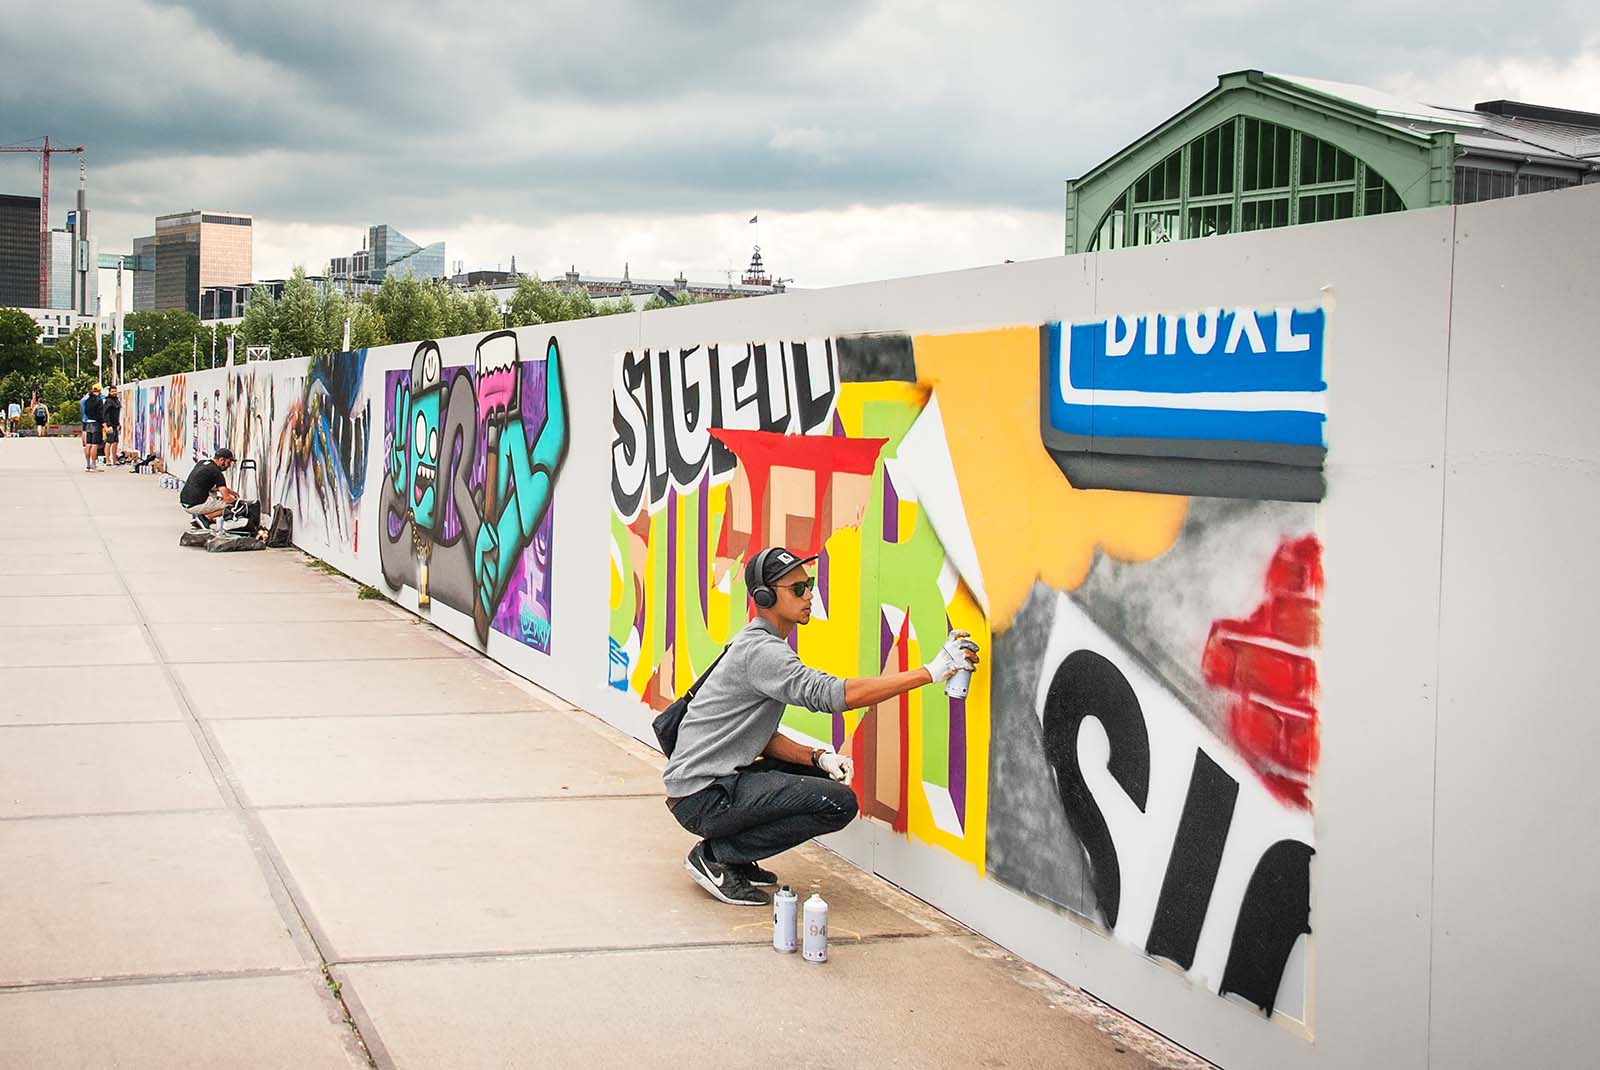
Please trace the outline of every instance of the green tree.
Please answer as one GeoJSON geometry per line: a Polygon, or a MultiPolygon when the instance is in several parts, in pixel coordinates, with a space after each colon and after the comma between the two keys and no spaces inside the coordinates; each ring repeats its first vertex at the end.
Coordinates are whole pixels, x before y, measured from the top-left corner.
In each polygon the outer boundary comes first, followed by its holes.
{"type": "Polygon", "coordinates": [[[503,328],[504,319],[498,303],[493,294],[485,288],[478,287],[469,298],[472,312],[469,329],[472,333],[503,328]]]}
{"type": "Polygon", "coordinates": [[[624,294],[619,298],[614,300],[601,303],[596,306],[596,314],[602,316],[629,313],[637,310],[630,294],[624,294]]]}
{"type": "Polygon", "coordinates": [[[62,423],[78,423],[80,419],[78,403],[96,380],[92,374],[69,376],[57,370],[50,373],[42,382],[40,394],[55,421],[62,423]]]}
{"type": "Polygon", "coordinates": [[[180,341],[188,345],[202,330],[197,316],[182,310],[159,310],[128,313],[124,318],[124,329],[134,332],[134,349],[123,356],[124,367],[131,370],[138,363],[180,341]]]}
{"type": "Polygon", "coordinates": [[[266,286],[253,288],[244,308],[240,323],[235,330],[236,346],[236,360],[244,360],[244,347],[265,345],[277,350],[277,328],[276,301],[266,286]]]}
{"type": "MultiPolygon", "coordinates": [[[[139,378],[155,378],[192,371],[198,360],[194,339],[189,341],[177,340],[172,342],[163,350],[142,360],[139,367],[139,378]]],[[[206,359],[209,364],[209,352],[206,359]]]]}
{"type": "Polygon", "coordinates": [[[563,319],[563,299],[559,290],[543,282],[536,276],[524,276],[519,278],[509,306],[511,325],[518,326],[556,322],[563,319]]]}
{"type": "Polygon", "coordinates": [[[296,266],[276,302],[275,315],[275,341],[271,355],[274,360],[294,357],[324,355],[328,352],[325,335],[324,303],[306,276],[303,266],[296,266]]]}
{"type": "Polygon", "coordinates": [[[412,276],[397,277],[391,276],[384,280],[374,299],[375,308],[383,320],[385,334],[391,343],[419,341],[443,336],[444,315],[434,288],[426,286],[412,276]]]}
{"type": "Polygon", "coordinates": [[[598,314],[596,307],[586,289],[579,287],[564,296],[562,304],[562,314],[561,319],[568,320],[591,318],[598,314]]]}
{"type": "Polygon", "coordinates": [[[16,372],[28,374],[38,371],[42,362],[38,340],[40,333],[39,325],[25,312],[16,308],[0,308],[0,376],[16,372]]]}
{"type": "Polygon", "coordinates": [[[377,310],[371,294],[366,294],[360,300],[352,304],[351,319],[351,346],[356,349],[371,348],[388,344],[390,340],[386,333],[384,322],[381,315],[377,310]]]}

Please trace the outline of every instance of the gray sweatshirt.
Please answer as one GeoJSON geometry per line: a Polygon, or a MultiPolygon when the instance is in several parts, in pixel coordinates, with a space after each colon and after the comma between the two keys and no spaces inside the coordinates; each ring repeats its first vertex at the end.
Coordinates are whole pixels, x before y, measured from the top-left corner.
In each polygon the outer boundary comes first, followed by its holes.
{"type": "Polygon", "coordinates": [[[677,745],[662,774],[667,796],[680,799],[703,789],[717,779],[755,761],[776,732],[785,707],[791,704],[819,712],[839,713],[845,710],[844,680],[806,666],[767,621],[757,617],[735,635],[726,652],[694,698],[681,723],[677,745]]]}

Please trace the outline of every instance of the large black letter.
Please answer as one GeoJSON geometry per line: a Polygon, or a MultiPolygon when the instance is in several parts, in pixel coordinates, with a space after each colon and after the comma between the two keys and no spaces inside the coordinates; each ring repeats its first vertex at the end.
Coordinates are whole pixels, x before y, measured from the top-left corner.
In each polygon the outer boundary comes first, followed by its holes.
{"type": "Polygon", "coordinates": [[[1309,861],[1314,852],[1308,844],[1293,840],[1280,840],[1262,855],[1248,884],[1239,914],[1220,989],[1222,993],[1236,992],[1270,1014],[1276,1000],[1286,962],[1300,934],[1312,932],[1309,923],[1309,861]]]}
{"type": "Polygon", "coordinates": [[[1081,775],[1076,754],[1077,739],[1082,721],[1091,716],[1100,721],[1110,741],[1109,772],[1142,813],[1146,807],[1150,771],[1148,733],[1138,699],[1121,671],[1105,657],[1086,649],[1070,653],[1058,667],[1048,691],[1043,716],[1043,742],[1045,754],[1054,771],[1059,794],[1069,823],[1084,847],[1096,896],[1107,928],[1115,928],[1120,902],[1120,871],[1109,829],[1081,775]]]}
{"type": "Polygon", "coordinates": [[[1197,748],[1189,787],[1146,946],[1147,954],[1167,958],[1188,970],[1191,966],[1222,858],[1240,784],[1207,755],[1197,748]]]}

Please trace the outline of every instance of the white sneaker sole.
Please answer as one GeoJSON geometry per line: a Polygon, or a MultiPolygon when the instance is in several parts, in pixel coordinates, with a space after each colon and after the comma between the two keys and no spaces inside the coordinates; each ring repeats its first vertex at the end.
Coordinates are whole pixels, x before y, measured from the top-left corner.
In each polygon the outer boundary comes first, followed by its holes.
{"type": "Polygon", "coordinates": [[[697,869],[686,860],[685,868],[693,880],[717,899],[722,902],[731,905],[761,907],[766,907],[771,904],[765,899],[758,901],[749,901],[734,899],[727,896],[720,887],[705,874],[697,869]]]}

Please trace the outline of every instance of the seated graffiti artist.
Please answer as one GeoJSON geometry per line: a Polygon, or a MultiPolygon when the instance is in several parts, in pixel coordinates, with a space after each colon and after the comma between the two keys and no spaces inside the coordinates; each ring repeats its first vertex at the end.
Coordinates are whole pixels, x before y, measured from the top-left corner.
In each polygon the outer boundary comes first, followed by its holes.
{"type": "Polygon", "coordinates": [[[212,459],[195,465],[180,490],[179,499],[181,505],[191,516],[192,527],[202,531],[223,514],[227,505],[238,500],[238,494],[227,487],[225,473],[235,463],[232,451],[225,447],[217,450],[212,459]]]}
{"type": "Polygon", "coordinates": [[[870,706],[948,677],[962,666],[976,666],[978,647],[965,632],[952,631],[928,665],[910,671],[845,680],[805,665],[789,643],[795,628],[811,620],[814,581],[804,567],[812,561],[781,547],[770,547],[752,555],[745,569],[745,583],[757,610],[754,618],[732,638],[722,657],[703,678],[681,721],[675,749],[662,774],[670,811],[683,827],[701,838],[685,859],[689,875],[715,898],[730,904],[760,906],[770,901],[757,887],[776,885],[776,876],[756,863],[824,834],[843,829],[858,813],[857,799],[849,785],[854,769],[850,758],[825,748],[811,748],[779,732],[779,723],[788,704],[830,714],[870,706]]]}

